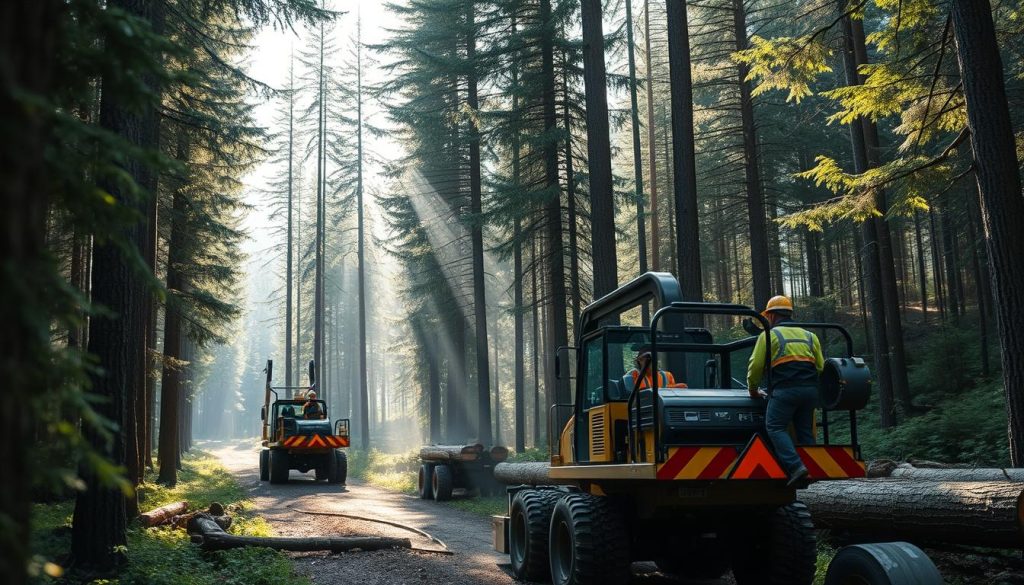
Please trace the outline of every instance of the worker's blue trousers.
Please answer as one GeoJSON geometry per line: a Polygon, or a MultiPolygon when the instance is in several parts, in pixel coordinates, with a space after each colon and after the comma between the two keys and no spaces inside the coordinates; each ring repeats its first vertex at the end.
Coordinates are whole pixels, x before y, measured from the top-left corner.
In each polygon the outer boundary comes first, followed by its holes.
{"type": "Polygon", "coordinates": [[[812,386],[803,387],[775,388],[768,402],[766,414],[766,428],[768,435],[774,446],[776,455],[786,472],[791,474],[800,468],[802,464],[787,428],[790,423],[794,425],[797,443],[804,445],[816,443],[812,428],[813,413],[818,401],[818,390],[812,386]]]}

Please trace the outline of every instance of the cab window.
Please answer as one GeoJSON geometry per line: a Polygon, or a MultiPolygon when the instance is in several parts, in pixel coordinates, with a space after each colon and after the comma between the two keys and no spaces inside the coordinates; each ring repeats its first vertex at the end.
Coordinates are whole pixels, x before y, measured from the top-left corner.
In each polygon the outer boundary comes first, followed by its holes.
{"type": "Polygon", "coordinates": [[[585,391],[583,409],[585,410],[604,403],[604,351],[603,337],[597,337],[586,342],[584,350],[586,368],[584,386],[585,391]]]}

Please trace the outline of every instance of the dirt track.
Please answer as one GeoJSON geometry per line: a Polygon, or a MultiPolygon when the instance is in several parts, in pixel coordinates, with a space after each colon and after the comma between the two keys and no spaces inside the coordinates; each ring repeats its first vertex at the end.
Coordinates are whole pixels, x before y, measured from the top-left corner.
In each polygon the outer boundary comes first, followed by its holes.
{"type": "MultiPolygon", "coordinates": [[[[416,527],[443,541],[454,554],[448,555],[402,550],[334,554],[326,553],[303,553],[294,555],[299,570],[318,585],[391,585],[437,583],[446,585],[507,584],[520,583],[512,577],[507,556],[492,551],[489,518],[350,480],[345,487],[313,481],[312,475],[292,471],[288,485],[272,485],[258,480],[258,455],[252,442],[207,442],[198,447],[217,456],[250,492],[258,510],[281,536],[346,535],[369,535],[410,537],[416,548],[438,548],[436,544],[414,533],[388,525],[345,518],[305,514],[298,510],[349,514],[382,519],[416,527]]],[[[634,584],[657,585],[681,582],[655,573],[651,565],[634,565],[634,584]]]]}

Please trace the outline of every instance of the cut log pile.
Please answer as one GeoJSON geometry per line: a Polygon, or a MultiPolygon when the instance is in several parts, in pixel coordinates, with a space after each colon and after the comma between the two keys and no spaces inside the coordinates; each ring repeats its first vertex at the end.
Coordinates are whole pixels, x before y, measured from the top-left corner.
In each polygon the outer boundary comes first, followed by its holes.
{"type": "Polygon", "coordinates": [[[420,447],[419,457],[422,461],[443,462],[462,462],[481,461],[487,463],[496,463],[505,461],[508,457],[509,451],[505,446],[494,446],[488,450],[482,444],[473,444],[471,445],[432,445],[420,447]]]}
{"type": "Polygon", "coordinates": [[[462,462],[471,461],[476,461],[484,451],[483,445],[477,444],[472,445],[432,445],[422,447],[419,454],[421,460],[428,461],[458,461],[462,462]]]}

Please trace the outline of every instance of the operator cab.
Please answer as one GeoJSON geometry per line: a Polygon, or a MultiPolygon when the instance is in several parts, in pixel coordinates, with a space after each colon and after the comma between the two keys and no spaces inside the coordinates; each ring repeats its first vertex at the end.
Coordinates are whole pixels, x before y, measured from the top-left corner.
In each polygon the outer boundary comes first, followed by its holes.
{"type": "Polygon", "coordinates": [[[272,406],[272,416],[270,420],[272,437],[300,435],[331,434],[331,426],[327,416],[327,404],[322,400],[312,401],[319,404],[321,413],[314,418],[304,418],[303,407],[309,401],[301,399],[296,400],[276,400],[272,406]]]}
{"type": "Polygon", "coordinates": [[[583,339],[578,354],[582,402],[574,419],[574,461],[581,463],[625,463],[631,461],[628,451],[628,431],[631,421],[642,432],[652,427],[652,383],[657,386],[657,405],[661,427],[661,445],[665,447],[706,444],[743,444],[755,433],[764,430],[765,401],[750,398],[745,386],[746,366],[756,339],[749,337],[717,343],[707,328],[686,327],[676,332],[659,332],[652,363],[639,375],[637,353],[651,349],[651,328],[603,325],[583,339]],[[630,411],[634,413],[633,421],[628,420],[630,411]]]}

